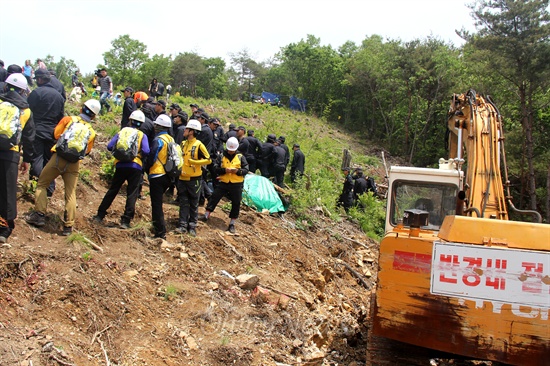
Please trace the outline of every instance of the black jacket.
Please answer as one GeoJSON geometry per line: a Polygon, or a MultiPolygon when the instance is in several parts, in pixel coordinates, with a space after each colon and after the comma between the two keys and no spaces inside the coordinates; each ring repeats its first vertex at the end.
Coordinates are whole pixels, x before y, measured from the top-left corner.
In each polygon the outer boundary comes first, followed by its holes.
{"type": "Polygon", "coordinates": [[[276,167],[280,169],[285,169],[286,153],[284,149],[280,146],[274,146],[274,152],[273,163],[274,167],[276,167]]]}
{"type": "Polygon", "coordinates": [[[36,137],[45,140],[54,140],[53,132],[55,128],[64,115],[64,105],[65,101],[59,92],[55,88],[50,81],[33,90],[27,98],[28,104],[32,112],[36,128],[36,137]]]}
{"type": "MultiPolygon", "coordinates": [[[[32,160],[34,152],[35,127],[32,114],[32,112],[22,131],[21,142],[23,153],[23,161],[30,163],[32,160]]],[[[15,105],[20,109],[25,109],[30,107],[24,97],[12,90],[8,91],[8,92],[0,94],[0,101],[7,101],[15,105]]],[[[15,151],[10,150],[8,151],[0,151],[0,160],[5,160],[18,163],[20,158],[20,153],[15,151]]]]}
{"type": "Polygon", "coordinates": [[[274,159],[275,151],[275,147],[273,143],[269,142],[266,142],[261,145],[261,153],[260,160],[264,163],[269,163],[273,161],[274,159]]]}
{"type": "Polygon", "coordinates": [[[244,155],[248,158],[249,154],[249,141],[244,137],[243,137],[239,140],[239,144],[238,151],[244,155]]]}
{"type": "Polygon", "coordinates": [[[236,137],[237,133],[236,134],[236,130],[233,129],[228,131],[221,137],[221,140],[225,143],[231,137],[236,137]]]}
{"type": "Polygon", "coordinates": [[[130,96],[125,99],[123,106],[122,116],[121,123],[121,129],[130,125],[129,120],[131,113],[137,109],[136,105],[132,97],[130,96]]]}
{"type": "Polygon", "coordinates": [[[288,146],[281,142],[279,146],[284,149],[285,153],[285,167],[289,164],[290,160],[290,154],[288,146]]]}
{"type": "Polygon", "coordinates": [[[66,95],[65,90],[63,85],[56,77],[52,75],[50,80],[48,84],[51,84],[54,88],[56,90],[60,93],[63,98],[64,103],[66,100],[66,95]]]}
{"type": "Polygon", "coordinates": [[[364,194],[367,190],[367,186],[368,186],[366,178],[363,176],[354,176],[355,181],[353,191],[354,189],[354,198],[357,200],[360,195],[364,194]]]}
{"type": "Polygon", "coordinates": [[[143,132],[147,137],[149,142],[149,144],[151,144],[156,135],[155,132],[154,124],[153,123],[149,118],[145,117],[145,121],[143,122],[139,128],[139,130],[143,132]]]}
{"type": "Polygon", "coordinates": [[[249,136],[245,138],[249,141],[249,151],[253,154],[256,159],[260,159],[261,157],[262,148],[262,144],[259,139],[253,136],[249,136]]]}
{"type": "Polygon", "coordinates": [[[291,166],[291,175],[297,173],[295,172],[299,172],[303,175],[305,168],[305,156],[301,150],[299,149],[298,149],[294,151],[293,158],[291,166]]]}
{"type": "Polygon", "coordinates": [[[202,124],[200,133],[197,137],[198,140],[202,142],[205,146],[208,152],[211,153],[212,151],[214,142],[213,137],[213,133],[211,129],[208,125],[209,124],[202,124]]]}
{"type": "Polygon", "coordinates": [[[184,141],[184,132],[186,125],[182,124],[178,125],[174,125],[175,142],[179,145],[184,141]]]}

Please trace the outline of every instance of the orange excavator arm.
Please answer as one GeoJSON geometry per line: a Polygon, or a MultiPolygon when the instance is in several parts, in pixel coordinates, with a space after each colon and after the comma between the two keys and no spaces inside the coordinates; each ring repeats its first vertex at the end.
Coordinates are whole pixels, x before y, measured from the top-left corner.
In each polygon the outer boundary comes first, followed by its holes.
{"type": "Polygon", "coordinates": [[[449,139],[450,158],[455,160],[460,167],[464,162],[464,154],[466,157],[467,165],[464,188],[466,210],[463,211],[471,217],[474,212],[479,217],[508,220],[508,213],[501,173],[501,153],[504,140],[501,116],[491,99],[477,94],[472,89],[461,95],[453,95],[449,112],[448,127],[451,132],[449,139]]]}

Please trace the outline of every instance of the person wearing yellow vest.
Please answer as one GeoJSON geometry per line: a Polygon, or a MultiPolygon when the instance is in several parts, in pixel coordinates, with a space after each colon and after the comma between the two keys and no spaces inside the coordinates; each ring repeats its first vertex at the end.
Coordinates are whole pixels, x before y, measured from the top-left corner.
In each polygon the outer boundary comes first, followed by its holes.
{"type": "Polygon", "coordinates": [[[227,196],[231,202],[231,210],[229,216],[230,222],[227,230],[231,233],[235,233],[235,222],[239,215],[242,196],[242,192],[244,184],[244,178],[248,172],[248,163],[246,159],[242,154],[237,152],[239,145],[237,138],[231,136],[226,143],[226,148],[215,164],[219,182],[207,203],[205,215],[200,220],[207,221],[223,196],[227,196]]]}
{"type": "Polygon", "coordinates": [[[154,126],[156,135],[151,144],[150,149],[150,154],[146,161],[146,165],[143,170],[147,172],[149,181],[153,229],[155,238],[159,238],[166,239],[166,226],[163,209],[163,197],[164,193],[172,183],[172,180],[166,173],[164,166],[166,164],[168,155],[168,144],[175,141],[169,134],[172,122],[169,116],[165,114],[161,114],[154,120],[154,126]]]}
{"type": "Polygon", "coordinates": [[[120,227],[124,229],[130,228],[130,222],[134,218],[136,202],[139,194],[139,185],[142,173],[142,160],[150,153],[148,138],[139,128],[145,120],[143,112],[139,110],[135,110],[129,116],[128,121],[129,125],[121,129],[110,141],[107,146],[108,150],[113,152],[115,159],[115,171],[110,188],[106,193],[98,209],[97,215],[92,218],[96,223],[101,223],[107,214],[107,211],[118,194],[123,184],[127,181],[127,191],[125,209],[120,221],[120,227]],[[129,154],[126,158],[122,157],[117,154],[117,148],[122,150],[124,155],[129,154]],[[125,150],[134,150],[126,153],[125,150]],[[116,159],[117,155],[122,160],[116,159]]]}
{"type": "Polygon", "coordinates": [[[183,234],[188,232],[191,236],[196,236],[196,226],[198,218],[198,210],[200,194],[202,187],[202,166],[207,165],[211,163],[209,152],[205,146],[197,137],[202,128],[200,121],[192,119],[187,123],[183,134],[184,140],[182,147],[184,162],[181,174],[178,181],[178,189],[179,215],[178,226],[175,231],[183,234]]]}
{"type": "MultiPolygon", "coordinates": [[[[27,80],[23,74],[19,73],[15,73],[8,76],[5,82],[3,90],[0,90],[0,105],[10,107],[19,112],[20,135],[20,141],[14,141],[4,148],[0,149],[0,243],[5,243],[15,227],[15,219],[17,215],[17,190],[18,168],[20,160],[20,146],[22,143],[23,157],[23,161],[20,166],[21,174],[25,174],[28,170],[28,163],[32,162],[34,150],[35,128],[31,111],[27,102],[26,94],[28,87],[27,80]]],[[[9,131],[0,131],[2,134],[9,131]]],[[[17,140],[17,136],[11,136],[17,140]]]]}
{"type": "Polygon", "coordinates": [[[92,99],[85,101],[78,117],[74,116],[63,117],[54,130],[54,138],[59,142],[50,149],[53,153],[51,158],[45,166],[40,174],[35,195],[35,204],[34,211],[26,218],[26,222],[35,226],[40,227],[45,225],[45,214],[47,210],[47,189],[51,182],[61,175],[65,186],[65,201],[64,224],[62,235],[67,236],[72,234],[76,213],[76,189],[79,173],[80,160],[72,162],[61,156],[58,150],[59,143],[66,137],[70,139],[69,134],[72,124],[81,123],[84,129],[88,130],[86,135],[87,141],[83,140],[80,142],[87,144],[82,150],[82,157],[89,154],[92,150],[96,135],[90,123],[99,114],[101,107],[99,101],[92,99]]]}

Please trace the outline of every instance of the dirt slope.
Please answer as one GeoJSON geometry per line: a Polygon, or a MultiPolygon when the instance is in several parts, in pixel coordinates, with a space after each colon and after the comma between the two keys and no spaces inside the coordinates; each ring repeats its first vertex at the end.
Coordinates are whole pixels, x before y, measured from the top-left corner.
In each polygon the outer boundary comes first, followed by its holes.
{"type": "MultiPolygon", "coordinates": [[[[366,285],[371,289],[375,273],[376,243],[370,241],[347,219],[337,223],[323,217],[321,212],[312,212],[317,218],[317,224],[306,231],[297,228],[292,218],[266,215],[244,208],[237,226],[237,236],[226,233],[227,213],[220,205],[209,222],[199,224],[197,238],[170,233],[166,242],[152,239],[149,231],[150,199],[138,201],[134,228],[125,231],[117,227],[124,203],[124,191],[115,201],[103,226],[90,222],[108,186],[99,176],[100,152],[107,141],[100,137],[95,150],[82,166],[91,171],[90,185],[80,180],[77,193],[78,209],[76,229],[102,250],[92,249],[89,243],[79,240],[71,242],[59,235],[64,204],[62,179],[57,179],[58,187],[50,202],[46,226],[40,230],[26,224],[22,216],[32,208],[32,195],[21,194],[16,232],[0,250],[0,365],[277,365],[292,364],[359,365],[365,362],[366,320],[370,291],[356,280],[349,268],[362,275],[366,285]],[[231,277],[247,273],[258,276],[260,288],[242,290],[231,277]]],[[[178,207],[167,202],[164,206],[169,229],[175,229],[178,207]]]]}

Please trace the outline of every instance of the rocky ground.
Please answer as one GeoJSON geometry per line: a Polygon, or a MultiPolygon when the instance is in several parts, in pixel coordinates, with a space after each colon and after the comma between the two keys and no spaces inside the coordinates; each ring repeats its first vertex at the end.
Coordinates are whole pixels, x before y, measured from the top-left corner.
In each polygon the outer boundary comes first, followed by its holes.
{"type": "MultiPolygon", "coordinates": [[[[138,201],[136,218],[130,230],[119,229],[118,222],[124,206],[124,191],[115,201],[103,225],[90,221],[109,185],[98,177],[100,156],[97,151],[82,165],[91,172],[88,183],[80,180],[77,193],[78,204],[77,234],[68,238],[60,236],[61,216],[64,208],[62,181],[58,178],[58,187],[50,201],[46,227],[37,229],[25,223],[22,216],[32,208],[32,196],[23,178],[16,232],[0,250],[0,364],[5,365],[275,365],[293,364],[360,365],[365,362],[366,319],[370,293],[376,273],[376,243],[367,239],[359,230],[357,225],[344,219],[336,223],[315,211],[315,226],[300,225],[292,217],[263,214],[244,207],[234,235],[227,233],[227,213],[221,204],[208,223],[199,223],[197,238],[170,232],[166,241],[151,238],[149,230],[150,204],[148,199],[138,201]]],[[[178,207],[167,202],[165,208],[169,229],[175,229],[178,207]]]]}

